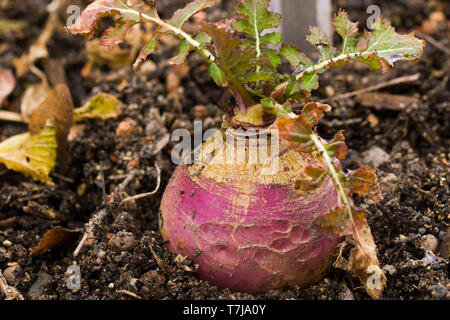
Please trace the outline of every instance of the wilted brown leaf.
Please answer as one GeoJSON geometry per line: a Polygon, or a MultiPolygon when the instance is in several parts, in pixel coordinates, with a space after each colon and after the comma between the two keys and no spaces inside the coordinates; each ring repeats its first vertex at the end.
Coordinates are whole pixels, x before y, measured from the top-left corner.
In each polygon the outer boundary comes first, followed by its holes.
{"type": "Polygon", "coordinates": [[[9,169],[17,171],[29,176],[36,180],[47,182],[51,180],[49,174],[55,165],[58,152],[63,162],[65,160],[66,154],[67,135],[72,124],[73,110],[73,106],[69,90],[65,85],[58,85],[34,111],[29,124],[29,132],[13,136],[5,140],[0,143],[0,162],[4,163],[9,169]]]}
{"type": "Polygon", "coordinates": [[[0,69],[0,108],[5,98],[9,96],[13,90],[15,86],[15,79],[12,73],[9,69],[0,69]]]}
{"type": "Polygon", "coordinates": [[[75,240],[78,236],[81,230],[72,230],[66,229],[60,226],[57,226],[44,234],[38,246],[31,251],[31,256],[35,256],[40,255],[44,253],[53,248],[62,246],[66,244],[71,241],[75,240]]]}
{"type": "Polygon", "coordinates": [[[29,127],[29,132],[31,135],[35,135],[42,131],[47,126],[49,121],[53,124],[56,130],[56,137],[58,148],[58,155],[64,160],[66,156],[67,138],[73,119],[73,104],[70,91],[66,85],[57,85],[46,98],[34,111],[30,120],[29,127]]]}
{"type": "Polygon", "coordinates": [[[360,280],[364,286],[368,294],[375,299],[380,299],[383,290],[386,284],[386,278],[384,273],[379,266],[379,262],[377,257],[376,246],[365,216],[361,215],[356,217],[355,222],[358,237],[354,235],[356,242],[356,246],[351,250],[349,262],[350,262],[351,270],[360,280]]]}
{"type": "Polygon", "coordinates": [[[117,46],[110,48],[102,45],[100,39],[94,39],[86,42],[86,47],[89,63],[99,66],[108,66],[112,68],[121,68],[129,65],[133,63],[139,49],[143,42],[143,33],[141,30],[139,25],[135,25],[129,29],[124,40],[128,45],[128,47],[124,48],[117,46]]]}
{"type": "Polygon", "coordinates": [[[356,97],[356,101],[363,106],[368,107],[372,107],[378,110],[391,110],[400,111],[405,110],[409,108],[413,108],[419,106],[420,100],[414,97],[402,95],[398,95],[385,93],[374,93],[370,92],[361,94],[356,97]]]}

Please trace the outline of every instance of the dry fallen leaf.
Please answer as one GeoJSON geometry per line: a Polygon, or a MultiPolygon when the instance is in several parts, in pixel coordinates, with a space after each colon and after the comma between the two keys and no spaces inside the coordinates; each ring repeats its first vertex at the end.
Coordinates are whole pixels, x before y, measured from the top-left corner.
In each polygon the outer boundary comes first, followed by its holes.
{"type": "Polygon", "coordinates": [[[15,86],[15,79],[12,73],[9,69],[0,69],[0,108],[5,98],[9,96],[13,90],[15,86]]]}
{"type": "Polygon", "coordinates": [[[417,98],[409,96],[392,94],[386,93],[371,92],[358,95],[355,100],[363,106],[368,107],[373,107],[378,110],[384,110],[382,109],[400,111],[410,108],[414,108],[417,107],[420,101],[417,98]]]}
{"type": "Polygon", "coordinates": [[[75,123],[79,122],[85,119],[104,119],[114,118],[121,114],[122,106],[121,102],[113,95],[105,93],[99,93],[88,101],[87,103],[80,107],[75,109],[73,113],[73,119],[75,123]]]}
{"type": "Polygon", "coordinates": [[[27,124],[29,122],[34,111],[47,97],[51,91],[51,87],[49,86],[47,82],[43,81],[43,82],[36,84],[32,85],[28,87],[23,95],[21,105],[21,111],[22,117],[27,124]]]}
{"type": "Polygon", "coordinates": [[[30,69],[34,64],[37,60],[48,57],[47,43],[52,36],[55,29],[58,23],[58,12],[57,8],[53,8],[53,9],[50,13],[46,23],[40,35],[36,41],[29,49],[29,50],[20,56],[19,58],[15,57],[13,60],[13,64],[16,70],[17,75],[21,76],[30,70],[30,69]]]}
{"type": "Polygon", "coordinates": [[[41,104],[37,107],[33,113],[29,123],[29,133],[33,135],[37,134],[43,130],[50,123],[56,128],[56,138],[58,146],[58,155],[64,160],[66,157],[67,137],[71,127],[73,118],[73,104],[70,91],[67,86],[62,84],[55,87],[41,104]]]}
{"type": "Polygon", "coordinates": [[[56,164],[57,147],[55,131],[54,127],[48,127],[37,135],[31,136],[28,132],[11,137],[0,143],[0,163],[3,163],[8,169],[21,172],[25,175],[30,176],[35,180],[46,182],[50,181],[49,173],[56,164]]]}
{"type": "Polygon", "coordinates": [[[352,249],[350,255],[350,263],[352,272],[359,277],[365,288],[367,293],[374,299],[380,299],[383,291],[386,285],[386,278],[384,272],[380,269],[376,251],[376,246],[368,224],[365,217],[361,217],[355,221],[359,236],[355,248],[352,249]]]}
{"type": "Polygon", "coordinates": [[[71,241],[74,241],[78,236],[81,230],[72,230],[66,229],[60,226],[57,226],[44,234],[38,246],[31,251],[31,256],[35,256],[40,255],[44,253],[53,248],[62,246],[66,244],[71,241]]]}
{"type": "Polygon", "coordinates": [[[34,111],[29,124],[29,132],[21,134],[11,137],[0,143],[0,162],[4,163],[9,169],[17,171],[29,176],[36,180],[47,182],[51,180],[49,174],[56,164],[57,152],[64,161],[66,155],[65,151],[67,135],[72,124],[73,110],[73,106],[69,89],[64,85],[58,85],[34,111]]]}

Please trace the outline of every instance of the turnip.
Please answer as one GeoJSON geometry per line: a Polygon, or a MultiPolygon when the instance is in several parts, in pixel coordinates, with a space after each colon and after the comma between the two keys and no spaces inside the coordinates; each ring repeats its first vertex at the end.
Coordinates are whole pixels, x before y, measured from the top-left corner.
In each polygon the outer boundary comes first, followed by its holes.
{"type": "Polygon", "coordinates": [[[374,70],[387,71],[396,60],[415,60],[421,56],[424,42],[411,35],[398,35],[384,17],[372,25],[372,30],[359,37],[357,25],[349,20],[347,13],[340,11],[333,19],[334,28],[344,41],[339,52],[320,29],[311,27],[307,40],[319,50],[320,59],[315,63],[298,49],[288,44],[281,44],[282,34],[266,30],[276,28],[281,22],[281,16],[268,10],[269,0],[241,0],[235,12],[235,19],[203,24],[198,34],[194,36],[183,31],[182,27],[191,16],[215,4],[216,0],[196,0],[179,10],[167,21],[159,18],[153,1],[97,0],[90,4],[68,31],[74,34],[93,35],[101,16],[115,16],[116,24],[105,31],[101,42],[108,47],[122,42],[129,28],[140,22],[152,23],[154,36],[141,51],[135,64],[137,70],[148,55],[158,49],[158,39],[161,34],[171,33],[181,39],[177,56],[169,60],[173,64],[181,64],[192,50],[198,52],[209,65],[209,73],[217,85],[229,88],[235,99],[225,108],[223,128],[201,146],[201,155],[194,164],[184,164],[177,168],[164,193],[161,206],[161,231],[170,249],[189,257],[198,265],[198,275],[216,285],[254,293],[289,285],[305,285],[321,278],[334,261],[338,245],[347,236],[353,237],[355,244],[346,263],[340,255],[335,264],[356,274],[372,297],[379,298],[386,280],[377,258],[376,247],[366,220],[367,211],[355,207],[351,195],[368,196],[377,202],[381,197],[375,171],[368,167],[344,173],[339,160],[348,153],[341,130],[329,141],[318,136],[315,128],[324,113],[330,111],[330,106],[312,101],[310,91],[318,88],[318,75],[327,69],[358,61],[366,64],[374,70]],[[250,161],[252,153],[261,155],[261,145],[270,145],[269,152],[277,150],[267,164],[250,161]],[[233,151],[235,141],[242,144],[235,154],[245,161],[224,161],[233,151]],[[292,74],[280,73],[278,67],[284,60],[292,65],[292,74]],[[293,105],[304,104],[301,114],[292,113],[293,105]],[[278,144],[263,144],[275,137],[278,144]]]}

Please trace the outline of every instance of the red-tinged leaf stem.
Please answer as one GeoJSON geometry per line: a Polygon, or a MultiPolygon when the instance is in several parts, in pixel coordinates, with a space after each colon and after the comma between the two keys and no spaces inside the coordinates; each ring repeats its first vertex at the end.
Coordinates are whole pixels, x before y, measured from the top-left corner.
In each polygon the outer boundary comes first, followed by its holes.
{"type": "Polygon", "coordinates": [[[338,194],[340,199],[343,203],[344,207],[348,214],[356,241],[359,239],[358,229],[353,218],[352,208],[350,202],[343,186],[339,178],[339,175],[333,163],[333,162],[320,138],[316,133],[311,133],[310,137],[317,149],[320,153],[323,159],[328,170],[330,176],[338,194]]]}

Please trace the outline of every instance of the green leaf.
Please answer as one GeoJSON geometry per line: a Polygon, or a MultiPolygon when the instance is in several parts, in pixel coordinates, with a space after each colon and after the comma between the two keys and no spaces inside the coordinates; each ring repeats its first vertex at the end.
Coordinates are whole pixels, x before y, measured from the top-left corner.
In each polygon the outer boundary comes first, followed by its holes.
{"type": "Polygon", "coordinates": [[[241,83],[256,82],[261,81],[265,81],[272,80],[272,74],[270,73],[258,72],[260,73],[250,73],[243,75],[239,76],[238,79],[241,83]]]}
{"type": "Polygon", "coordinates": [[[231,86],[242,98],[245,104],[248,106],[255,104],[253,100],[243,85],[238,79],[239,76],[243,76],[245,72],[255,67],[255,64],[252,60],[255,56],[253,48],[248,48],[242,51],[241,47],[244,42],[241,38],[235,37],[224,29],[210,23],[205,23],[203,26],[203,31],[209,35],[212,39],[214,46],[210,45],[217,58],[217,66],[223,70],[228,82],[231,86]]]}
{"type": "MultiPolygon", "coordinates": [[[[281,59],[276,51],[270,48],[263,47],[270,44],[272,45],[276,45],[282,40],[282,34],[274,32],[265,34],[262,33],[267,29],[276,28],[281,24],[281,16],[277,13],[272,12],[268,10],[269,4],[269,0],[241,0],[236,10],[237,18],[234,26],[237,31],[245,33],[251,37],[253,41],[247,41],[246,44],[249,45],[255,49],[255,57],[258,58],[256,72],[259,73],[261,66],[265,66],[274,68],[281,63],[281,59]],[[270,61],[270,65],[266,65],[266,61],[270,61]]],[[[276,73],[276,70],[271,71],[276,73]]]]}
{"type": "Polygon", "coordinates": [[[333,20],[333,24],[337,32],[341,37],[343,41],[341,53],[346,53],[355,51],[358,40],[358,23],[354,23],[349,20],[348,14],[344,11],[340,10],[333,20]]]}
{"type": "Polygon", "coordinates": [[[115,18],[115,24],[104,32],[102,39],[101,44],[110,47],[121,43],[124,39],[128,30],[134,25],[141,22],[149,22],[155,25],[152,39],[141,49],[138,57],[134,65],[135,70],[139,71],[141,65],[150,53],[154,52],[158,47],[158,39],[162,33],[170,33],[182,39],[178,55],[171,60],[171,63],[176,64],[183,62],[185,58],[189,53],[193,49],[197,50],[208,62],[212,62],[214,58],[211,53],[203,48],[205,44],[208,40],[201,36],[196,40],[186,33],[181,29],[182,25],[194,14],[215,4],[217,0],[195,0],[182,9],[177,10],[169,21],[162,20],[157,13],[154,0],[146,1],[139,1],[133,5],[128,5],[126,0],[96,0],[89,4],[72,26],[65,28],[69,33],[82,35],[86,37],[91,37],[96,34],[96,30],[101,24],[101,18],[108,16],[115,18]]]}
{"type": "Polygon", "coordinates": [[[312,71],[314,72],[309,72],[304,74],[300,81],[300,84],[302,88],[309,91],[309,90],[316,89],[319,87],[319,83],[318,80],[319,78],[316,72],[312,71]]]}
{"type": "Polygon", "coordinates": [[[199,12],[214,5],[218,0],[196,0],[186,5],[184,8],[183,8],[176,11],[168,22],[170,24],[176,28],[181,28],[183,25],[190,17],[199,12]]]}
{"type": "Polygon", "coordinates": [[[277,45],[282,41],[283,35],[282,33],[274,32],[270,32],[272,33],[267,33],[262,36],[261,37],[260,42],[261,46],[265,46],[269,44],[273,45],[277,45]]]}
{"type": "Polygon", "coordinates": [[[193,38],[200,43],[200,48],[204,48],[205,45],[211,42],[211,40],[212,40],[210,36],[204,32],[200,32],[193,38]]]}
{"type": "Polygon", "coordinates": [[[329,59],[335,55],[335,48],[333,47],[331,42],[328,37],[320,28],[316,27],[311,27],[309,33],[307,37],[307,41],[311,43],[312,45],[318,49],[320,56],[321,60],[324,60],[329,59]]]}
{"type": "Polygon", "coordinates": [[[174,57],[169,60],[169,63],[176,65],[183,63],[190,52],[193,48],[192,47],[187,40],[183,39],[182,39],[178,47],[178,54],[174,57]]]}
{"type": "Polygon", "coordinates": [[[158,45],[157,36],[154,36],[140,51],[138,56],[133,66],[133,68],[137,71],[139,71],[143,62],[145,61],[148,56],[149,55],[154,52],[158,49],[158,45]]]}
{"type": "Polygon", "coordinates": [[[218,86],[225,86],[226,82],[226,78],[224,73],[222,69],[221,69],[214,63],[210,63],[209,68],[209,74],[210,74],[212,78],[218,86]]]}
{"type": "MultiPolygon", "coordinates": [[[[342,50],[338,54],[325,33],[318,28],[311,28],[307,40],[317,48],[320,54],[320,59],[318,63],[311,64],[302,56],[303,62],[301,62],[295,49],[286,45],[282,46],[281,53],[293,66],[300,62],[300,67],[296,71],[296,79],[300,83],[301,87],[309,90],[317,87],[317,75],[327,69],[336,67],[340,67],[353,61],[359,61],[364,63],[374,70],[381,70],[385,71],[398,60],[416,60],[423,54],[424,41],[416,38],[411,34],[404,35],[396,33],[390,22],[383,18],[372,25],[372,32],[367,31],[358,38],[358,33],[357,24],[352,22],[348,18],[348,14],[341,10],[334,19],[333,23],[337,32],[343,39],[342,50]]],[[[280,97],[289,84],[288,79],[282,83],[277,85],[272,92],[272,96],[280,97]]]]}
{"type": "MultiPolygon", "coordinates": [[[[241,0],[239,5],[236,10],[238,17],[235,26],[237,31],[246,33],[259,42],[261,42],[261,34],[265,29],[276,28],[281,24],[281,18],[280,14],[272,12],[268,10],[269,4],[269,0],[241,0]]],[[[278,34],[276,37],[279,38],[278,34]]]]}
{"type": "Polygon", "coordinates": [[[280,52],[288,61],[292,66],[296,68],[300,66],[300,65],[305,66],[309,66],[313,65],[313,61],[310,59],[303,53],[297,48],[294,46],[283,43],[280,52]]]}
{"type": "Polygon", "coordinates": [[[394,28],[393,28],[388,20],[382,18],[372,25],[372,32],[369,33],[368,46],[364,52],[368,52],[370,53],[375,52],[378,57],[386,61],[390,65],[399,60],[415,60],[422,55],[425,42],[422,40],[415,38],[413,32],[407,35],[403,35],[396,33],[394,28]]]}
{"type": "Polygon", "coordinates": [[[269,58],[269,60],[272,66],[275,67],[282,63],[281,58],[276,51],[277,50],[272,49],[264,48],[262,50],[263,55],[269,58]]]}

